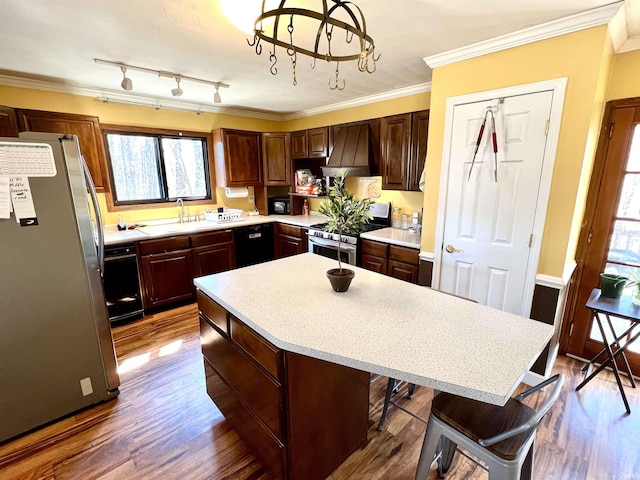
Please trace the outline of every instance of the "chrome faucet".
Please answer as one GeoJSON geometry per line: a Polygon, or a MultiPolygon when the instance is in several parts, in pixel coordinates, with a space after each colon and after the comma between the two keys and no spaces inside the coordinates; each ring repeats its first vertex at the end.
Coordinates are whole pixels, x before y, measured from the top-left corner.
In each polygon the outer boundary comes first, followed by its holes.
{"type": "Polygon", "coordinates": [[[177,207],[181,207],[181,211],[179,215],[179,219],[180,223],[183,223],[184,221],[184,217],[185,213],[184,208],[184,202],[182,198],[178,198],[176,202],[177,207]]]}

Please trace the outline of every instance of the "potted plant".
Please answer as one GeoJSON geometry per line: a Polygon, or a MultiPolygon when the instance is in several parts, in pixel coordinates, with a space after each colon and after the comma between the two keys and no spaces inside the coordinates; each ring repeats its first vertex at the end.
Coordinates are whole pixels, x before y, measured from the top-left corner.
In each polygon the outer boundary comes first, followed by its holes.
{"type": "Polygon", "coordinates": [[[338,233],[338,268],[328,270],[327,275],[335,292],[346,292],[356,272],[342,267],[341,253],[342,234],[357,234],[372,218],[369,206],[374,202],[370,199],[359,199],[345,189],[345,179],[346,173],[343,169],[334,179],[334,185],[328,188],[328,199],[319,207],[319,213],[327,217],[326,231],[338,233]]]}

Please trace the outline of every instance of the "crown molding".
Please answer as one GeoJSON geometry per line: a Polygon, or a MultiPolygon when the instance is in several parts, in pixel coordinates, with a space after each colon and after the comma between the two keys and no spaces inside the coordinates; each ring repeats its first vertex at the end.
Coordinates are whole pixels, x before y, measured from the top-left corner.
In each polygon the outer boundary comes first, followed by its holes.
{"type": "Polygon", "coordinates": [[[434,68],[465,60],[538,41],[609,23],[618,11],[624,2],[620,1],[605,6],[528,28],[456,49],[427,57],[423,59],[429,67],[434,68]]]}
{"type": "Polygon", "coordinates": [[[28,79],[0,74],[0,85],[12,87],[32,89],[60,93],[92,97],[97,101],[105,103],[117,103],[141,106],[157,109],[166,109],[190,112],[198,114],[206,112],[277,121],[282,121],[283,115],[255,110],[227,107],[222,107],[148,96],[132,94],[123,94],[114,90],[100,89],[33,79],[28,79]]]}
{"type": "Polygon", "coordinates": [[[292,120],[336,111],[365,105],[382,101],[394,99],[412,95],[424,93],[431,91],[431,82],[424,83],[385,92],[343,102],[331,104],[326,106],[310,109],[283,115],[283,120],[292,120]]]}

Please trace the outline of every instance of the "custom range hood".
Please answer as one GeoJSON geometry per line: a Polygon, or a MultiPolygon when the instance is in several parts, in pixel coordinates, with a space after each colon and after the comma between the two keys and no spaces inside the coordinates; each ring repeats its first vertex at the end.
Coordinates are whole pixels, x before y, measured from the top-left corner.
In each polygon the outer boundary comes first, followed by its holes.
{"type": "Polygon", "coordinates": [[[369,144],[369,125],[365,124],[344,126],[339,132],[327,165],[321,168],[324,176],[335,176],[345,169],[347,176],[358,176],[365,177],[370,176],[369,161],[370,157],[369,144]]]}

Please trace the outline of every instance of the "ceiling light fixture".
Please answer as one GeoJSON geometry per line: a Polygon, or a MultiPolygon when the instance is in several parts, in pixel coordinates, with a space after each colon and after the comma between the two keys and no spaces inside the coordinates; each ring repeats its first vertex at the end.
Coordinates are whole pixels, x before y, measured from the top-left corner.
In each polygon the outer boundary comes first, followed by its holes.
{"type": "Polygon", "coordinates": [[[180,85],[180,81],[185,80],[210,85],[216,87],[216,92],[214,96],[214,103],[221,103],[220,94],[219,96],[218,90],[220,87],[225,88],[229,88],[229,84],[221,82],[217,82],[186,76],[167,71],[157,70],[104,60],[98,59],[94,59],[94,62],[101,65],[114,66],[120,68],[124,76],[121,86],[125,91],[132,91],[132,80],[126,77],[126,73],[127,69],[153,74],[162,77],[175,79],[177,83],[177,88],[172,89],[171,92],[174,97],[179,97],[184,93],[180,85]]]}
{"type": "Polygon", "coordinates": [[[123,79],[121,83],[121,87],[126,91],[131,91],[132,89],[132,80],[126,76],[126,67],[122,66],[121,65],[121,70],[123,74],[123,79]]]}
{"type": "Polygon", "coordinates": [[[182,96],[183,92],[183,91],[180,87],[180,79],[182,79],[178,76],[175,77],[175,78],[177,85],[177,87],[171,90],[172,96],[177,97],[178,97],[182,96]]]}
{"type": "Polygon", "coordinates": [[[221,97],[218,90],[219,88],[220,87],[216,85],[215,87],[214,102],[214,103],[218,104],[221,103],[221,97]]]}
{"type": "Polygon", "coordinates": [[[317,59],[336,62],[335,85],[329,79],[329,88],[333,90],[341,90],[345,88],[344,78],[340,87],[339,62],[356,60],[359,72],[374,73],[380,55],[376,56],[374,41],[367,33],[365,19],[360,8],[351,1],[331,0],[322,0],[322,11],[316,11],[303,8],[290,8],[286,6],[287,0],[280,0],[279,7],[269,10],[265,8],[266,1],[262,2],[261,14],[255,21],[253,42],[246,41],[255,49],[257,56],[262,54],[261,40],[270,43],[274,46],[269,53],[271,64],[270,71],[273,75],[277,74],[277,63],[276,46],[282,47],[291,59],[293,72],[293,86],[297,85],[296,70],[298,53],[313,57],[312,68],[315,68],[317,59]],[[348,24],[339,18],[350,20],[348,24]]]}

